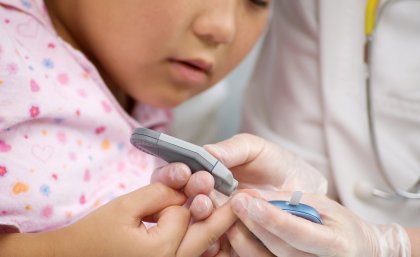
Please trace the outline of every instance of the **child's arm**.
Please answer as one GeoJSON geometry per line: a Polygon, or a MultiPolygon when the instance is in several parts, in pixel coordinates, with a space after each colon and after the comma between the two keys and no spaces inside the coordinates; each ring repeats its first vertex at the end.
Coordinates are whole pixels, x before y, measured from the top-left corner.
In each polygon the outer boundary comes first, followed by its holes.
{"type": "Polygon", "coordinates": [[[0,236],[0,257],[24,257],[28,256],[57,257],[111,257],[115,256],[136,257],[170,256],[189,257],[195,257],[200,255],[220,238],[237,219],[229,205],[222,206],[213,212],[211,216],[206,219],[190,225],[190,212],[182,206],[186,200],[185,195],[161,184],[153,184],[116,199],[109,203],[99,208],[87,216],[67,227],[51,232],[28,234],[12,234],[0,236]],[[142,221],[156,222],[157,225],[147,229],[142,221]]]}
{"type": "Polygon", "coordinates": [[[4,234],[0,235],[0,257],[8,257],[12,256],[21,257],[28,257],[37,256],[50,257],[54,256],[53,248],[55,236],[54,238],[53,233],[49,232],[50,233],[26,234],[17,233],[9,234],[4,234]]]}
{"type": "Polygon", "coordinates": [[[56,257],[79,256],[100,257],[123,256],[129,257],[152,256],[167,256],[166,254],[175,253],[188,227],[190,216],[189,212],[181,206],[186,200],[184,195],[160,184],[153,184],[118,198],[105,205],[78,221],[64,228],[49,232],[29,234],[4,234],[0,236],[0,257],[24,257],[29,256],[56,257]],[[147,229],[141,221],[145,220],[157,222],[157,226],[147,229]]]}

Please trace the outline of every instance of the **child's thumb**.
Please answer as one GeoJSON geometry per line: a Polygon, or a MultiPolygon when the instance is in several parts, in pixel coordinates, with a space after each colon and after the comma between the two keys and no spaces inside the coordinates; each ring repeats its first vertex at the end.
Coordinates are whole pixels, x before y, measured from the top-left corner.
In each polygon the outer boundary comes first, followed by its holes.
{"type": "Polygon", "coordinates": [[[160,183],[154,183],[134,191],[128,194],[121,197],[120,199],[122,206],[125,210],[129,210],[130,214],[133,216],[141,218],[157,213],[166,208],[173,205],[182,205],[185,203],[186,199],[185,195],[175,190],[160,183]]]}

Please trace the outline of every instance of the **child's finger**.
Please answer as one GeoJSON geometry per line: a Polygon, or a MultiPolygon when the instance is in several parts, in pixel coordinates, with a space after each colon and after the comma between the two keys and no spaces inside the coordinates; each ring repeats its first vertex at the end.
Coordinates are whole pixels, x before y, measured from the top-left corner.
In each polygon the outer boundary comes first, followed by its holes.
{"type": "Polygon", "coordinates": [[[157,220],[157,225],[149,229],[148,232],[149,235],[156,234],[162,246],[165,246],[165,251],[169,251],[171,253],[175,253],[177,250],[188,228],[190,221],[190,212],[185,208],[181,206],[170,206],[159,213],[157,220]]]}
{"type": "Polygon", "coordinates": [[[191,197],[200,194],[209,194],[214,186],[214,180],[209,172],[203,171],[195,172],[193,175],[188,167],[188,166],[182,163],[171,163],[155,170],[152,175],[151,180],[152,183],[162,183],[174,189],[180,189],[184,188],[184,192],[187,196],[191,197]]]}
{"type": "Polygon", "coordinates": [[[210,217],[205,220],[192,224],[189,228],[177,253],[177,256],[188,257],[198,256],[204,252],[222,236],[232,225],[237,219],[237,218],[232,211],[229,204],[226,204],[221,207],[215,210],[210,217]]]}
{"type": "Polygon", "coordinates": [[[214,179],[209,172],[205,171],[198,171],[193,174],[188,181],[184,189],[184,193],[189,197],[193,197],[199,194],[203,194],[207,195],[213,190],[214,186],[214,179]]]}
{"type": "Polygon", "coordinates": [[[151,179],[151,183],[155,183],[157,182],[162,183],[172,188],[176,189],[180,189],[184,187],[187,183],[191,176],[191,172],[188,166],[182,163],[171,163],[161,167],[155,170],[152,174],[151,179]]]}
{"type": "Polygon", "coordinates": [[[165,208],[172,205],[182,205],[186,200],[185,195],[164,185],[159,183],[155,183],[144,187],[130,193],[119,198],[118,199],[115,204],[117,204],[116,208],[118,208],[127,212],[134,217],[142,218],[146,216],[152,215],[159,212],[165,208]]]}
{"type": "Polygon", "coordinates": [[[190,211],[192,216],[195,221],[200,221],[205,219],[210,216],[213,210],[213,206],[212,202],[208,196],[199,194],[195,197],[191,203],[190,207],[190,211]]]}

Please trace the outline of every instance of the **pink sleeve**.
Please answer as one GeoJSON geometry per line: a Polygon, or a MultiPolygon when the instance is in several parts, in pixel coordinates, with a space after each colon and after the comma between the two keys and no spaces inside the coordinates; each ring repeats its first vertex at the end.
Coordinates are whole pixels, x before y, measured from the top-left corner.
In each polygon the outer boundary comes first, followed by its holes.
{"type": "Polygon", "coordinates": [[[30,123],[32,117],[37,113],[37,107],[30,104],[36,102],[30,94],[30,89],[34,87],[28,79],[25,71],[26,67],[24,55],[15,39],[10,36],[5,28],[0,25],[0,123],[0,214],[0,233],[11,232],[15,232],[19,230],[18,226],[12,219],[8,219],[10,210],[8,205],[13,203],[13,198],[10,197],[10,191],[18,192],[20,190],[25,190],[24,184],[12,184],[16,179],[12,173],[17,170],[22,169],[25,161],[24,151],[19,150],[18,128],[25,124],[30,123]]]}
{"type": "Polygon", "coordinates": [[[8,36],[8,32],[0,26],[0,34],[2,35],[0,38],[0,130],[3,132],[13,126],[31,119],[36,116],[36,104],[37,100],[32,93],[38,89],[35,80],[29,78],[28,69],[28,65],[25,59],[25,52],[14,38],[8,36]]]}
{"type": "MultiPolygon", "coordinates": [[[[14,9],[5,9],[0,5],[0,197],[0,233],[9,232],[36,232],[65,226],[118,196],[134,190],[149,183],[150,175],[156,166],[154,157],[139,151],[130,145],[129,140],[133,127],[141,125],[130,120],[108,90],[96,69],[82,54],[60,39],[46,22],[41,22],[38,15],[33,15],[14,9]]],[[[142,113],[144,121],[151,127],[165,123],[169,116],[167,112],[158,113],[147,107],[142,113]]]]}

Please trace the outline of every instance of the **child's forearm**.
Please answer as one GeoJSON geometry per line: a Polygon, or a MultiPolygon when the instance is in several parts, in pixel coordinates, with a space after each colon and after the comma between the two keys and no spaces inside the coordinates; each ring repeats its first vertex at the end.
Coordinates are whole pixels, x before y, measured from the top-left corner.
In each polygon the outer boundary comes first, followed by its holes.
{"type": "Polygon", "coordinates": [[[35,234],[23,233],[15,233],[11,234],[0,234],[0,257],[31,257],[35,256],[46,257],[54,257],[54,238],[52,237],[52,233],[39,233],[35,234]]]}

